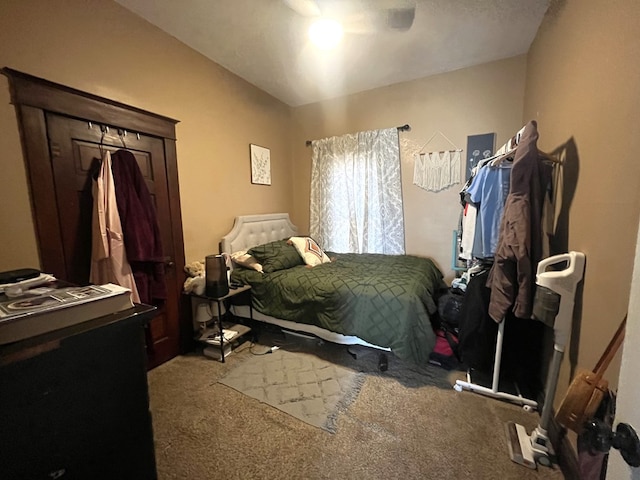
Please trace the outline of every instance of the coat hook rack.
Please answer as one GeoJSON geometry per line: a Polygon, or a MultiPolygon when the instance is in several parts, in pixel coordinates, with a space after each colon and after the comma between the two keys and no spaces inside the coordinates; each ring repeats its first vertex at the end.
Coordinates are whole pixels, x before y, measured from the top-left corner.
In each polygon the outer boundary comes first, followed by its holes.
{"type": "Polygon", "coordinates": [[[117,132],[121,142],[122,142],[123,147],[126,149],[127,147],[125,142],[125,138],[127,134],[127,133],[126,129],[118,129],[117,132]]]}

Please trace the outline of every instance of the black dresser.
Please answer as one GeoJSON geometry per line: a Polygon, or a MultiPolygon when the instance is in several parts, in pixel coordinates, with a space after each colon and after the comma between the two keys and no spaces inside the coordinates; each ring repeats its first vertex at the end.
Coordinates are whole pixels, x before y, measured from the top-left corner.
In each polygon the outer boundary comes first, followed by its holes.
{"type": "Polygon", "coordinates": [[[156,472],[152,425],[148,397],[144,325],[153,315],[155,307],[137,305],[132,308],[0,347],[0,479],[120,479],[156,479],[156,472]]]}

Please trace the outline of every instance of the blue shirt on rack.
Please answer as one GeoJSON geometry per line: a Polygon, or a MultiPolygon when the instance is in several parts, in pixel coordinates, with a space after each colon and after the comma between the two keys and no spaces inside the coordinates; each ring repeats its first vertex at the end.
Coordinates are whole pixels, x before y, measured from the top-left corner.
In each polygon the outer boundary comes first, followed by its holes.
{"type": "Polygon", "coordinates": [[[494,256],[497,246],[502,216],[506,199],[509,192],[511,166],[511,162],[504,161],[496,166],[486,164],[480,168],[467,190],[469,200],[478,205],[475,238],[472,256],[479,258],[490,258],[494,256]]]}

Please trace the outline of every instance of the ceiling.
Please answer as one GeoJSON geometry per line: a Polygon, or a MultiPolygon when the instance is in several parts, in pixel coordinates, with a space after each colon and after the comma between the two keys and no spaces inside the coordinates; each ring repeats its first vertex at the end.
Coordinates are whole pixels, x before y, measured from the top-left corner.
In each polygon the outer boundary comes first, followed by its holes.
{"type": "Polygon", "coordinates": [[[316,0],[321,7],[348,6],[348,22],[342,43],[333,51],[321,51],[308,42],[306,33],[311,20],[291,9],[284,0],[115,0],[120,4],[225,68],[291,106],[297,106],[368,90],[526,53],[549,5],[549,0],[316,0]],[[355,13],[368,13],[389,6],[403,6],[409,3],[415,5],[415,17],[410,30],[400,31],[374,25],[362,15],[356,18],[355,13]]]}

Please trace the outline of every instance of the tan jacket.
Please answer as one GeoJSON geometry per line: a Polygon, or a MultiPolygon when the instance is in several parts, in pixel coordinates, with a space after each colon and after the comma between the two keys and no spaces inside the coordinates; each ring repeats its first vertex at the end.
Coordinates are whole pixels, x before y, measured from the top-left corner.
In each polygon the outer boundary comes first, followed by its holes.
{"type": "Polygon", "coordinates": [[[90,276],[90,281],[95,284],[114,283],[130,289],[132,293],[132,301],[140,304],[140,299],[130,265],[127,259],[123,238],[123,232],[117,206],[114,182],[111,167],[111,152],[105,151],[98,178],[94,181],[93,188],[92,246],[92,260],[90,276]]]}

